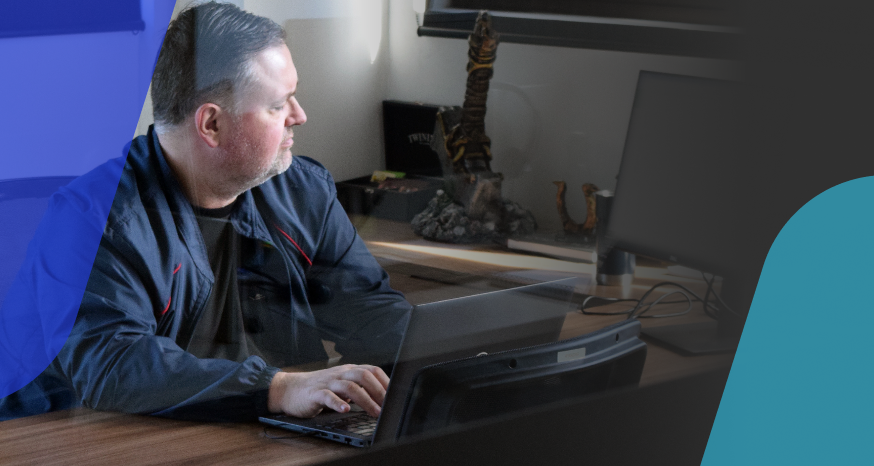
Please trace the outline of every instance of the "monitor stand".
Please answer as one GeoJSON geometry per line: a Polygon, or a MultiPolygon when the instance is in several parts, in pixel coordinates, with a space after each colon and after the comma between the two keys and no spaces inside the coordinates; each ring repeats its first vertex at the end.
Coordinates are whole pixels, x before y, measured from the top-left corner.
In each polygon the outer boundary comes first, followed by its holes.
{"type": "Polygon", "coordinates": [[[726,335],[718,330],[718,321],[670,325],[646,328],[641,331],[642,335],[683,353],[693,355],[701,355],[734,351],[737,347],[739,340],[739,336],[726,335]]]}

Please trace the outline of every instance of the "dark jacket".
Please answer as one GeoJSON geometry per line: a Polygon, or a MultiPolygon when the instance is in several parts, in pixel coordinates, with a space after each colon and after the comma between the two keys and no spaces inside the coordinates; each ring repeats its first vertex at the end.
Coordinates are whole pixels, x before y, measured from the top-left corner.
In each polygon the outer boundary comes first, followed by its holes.
{"type": "Polygon", "coordinates": [[[16,403],[19,410],[44,410],[53,403],[38,399],[50,386],[56,399],[67,399],[96,409],[155,414],[177,418],[226,420],[249,419],[266,410],[266,391],[277,367],[327,358],[321,340],[334,341],[336,350],[359,361],[390,362],[398,347],[410,306],[389,284],[388,276],[368,251],[337,200],[334,182],[326,169],[312,159],[296,155],[288,171],[243,194],[230,219],[237,232],[258,246],[250,254],[240,281],[240,299],[257,301],[267,294],[257,323],[271,348],[285,357],[268,363],[254,355],[241,362],[216,359],[199,359],[185,350],[215,282],[195,215],[164,157],[154,131],[133,141],[71,335],[55,360],[38,379],[3,402],[16,403]],[[16,394],[32,401],[13,400],[16,394]]]}

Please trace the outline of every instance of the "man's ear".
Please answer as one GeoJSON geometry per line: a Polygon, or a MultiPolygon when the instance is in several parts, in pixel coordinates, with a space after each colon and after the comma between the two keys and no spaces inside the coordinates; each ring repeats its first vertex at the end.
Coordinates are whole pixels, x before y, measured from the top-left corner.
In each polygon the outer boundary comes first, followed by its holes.
{"type": "Polygon", "coordinates": [[[198,108],[195,113],[195,121],[197,133],[201,140],[203,140],[209,147],[214,148],[219,145],[219,121],[223,111],[220,107],[212,103],[205,103],[198,108]]]}

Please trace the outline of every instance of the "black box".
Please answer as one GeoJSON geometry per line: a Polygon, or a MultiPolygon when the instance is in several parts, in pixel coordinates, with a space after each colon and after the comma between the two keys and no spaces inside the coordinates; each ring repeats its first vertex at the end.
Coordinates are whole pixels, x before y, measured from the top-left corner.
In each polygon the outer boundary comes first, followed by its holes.
{"type": "Polygon", "coordinates": [[[406,173],[406,179],[389,179],[382,183],[371,182],[369,176],[357,178],[336,183],[339,201],[349,215],[371,215],[376,217],[409,222],[417,214],[425,209],[430,201],[443,186],[442,167],[437,154],[430,147],[439,106],[435,105],[386,100],[383,104],[383,114],[386,170],[406,173]]]}
{"type": "Polygon", "coordinates": [[[336,183],[338,199],[341,204],[349,215],[366,215],[393,220],[409,222],[417,214],[425,209],[430,201],[443,186],[443,178],[389,179],[382,183],[370,182],[370,176],[366,176],[336,183]]]}
{"type": "Polygon", "coordinates": [[[415,175],[439,177],[443,176],[441,163],[436,152],[432,150],[430,146],[434,131],[437,112],[440,107],[435,105],[386,100],[383,104],[383,112],[386,170],[403,172],[409,175],[415,175]]]}

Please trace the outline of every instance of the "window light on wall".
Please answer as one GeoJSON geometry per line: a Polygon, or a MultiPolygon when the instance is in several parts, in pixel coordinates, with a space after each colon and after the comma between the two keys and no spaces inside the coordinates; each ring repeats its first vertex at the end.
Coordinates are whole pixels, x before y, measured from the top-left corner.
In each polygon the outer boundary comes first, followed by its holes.
{"type": "Polygon", "coordinates": [[[365,44],[369,53],[371,64],[374,63],[378,54],[382,38],[383,0],[357,0],[351,3],[353,14],[356,19],[356,30],[352,37],[356,43],[361,42],[365,44]]]}

